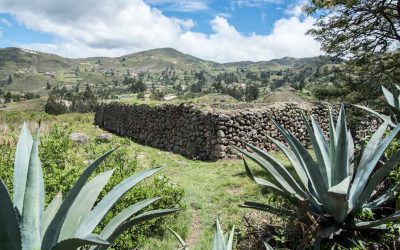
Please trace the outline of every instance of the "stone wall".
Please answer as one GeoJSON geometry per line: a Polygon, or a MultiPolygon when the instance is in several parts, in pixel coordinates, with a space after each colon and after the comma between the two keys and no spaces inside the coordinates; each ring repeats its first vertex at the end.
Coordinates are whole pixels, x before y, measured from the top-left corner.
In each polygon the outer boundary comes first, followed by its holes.
{"type": "MultiPolygon", "coordinates": [[[[271,117],[291,132],[305,145],[310,145],[305,126],[299,112],[300,106],[293,104],[282,104],[270,106],[263,106],[251,107],[244,110],[238,110],[235,106],[213,107],[199,107],[187,104],[154,106],[142,105],[129,105],[118,103],[100,104],[96,111],[95,124],[106,130],[119,135],[130,137],[136,142],[180,154],[192,159],[213,160],[233,156],[231,145],[241,147],[241,141],[245,141],[267,150],[276,150],[275,145],[270,142],[267,135],[284,141],[271,121],[271,117]]],[[[355,138],[361,138],[377,127],[379,121],[366,114],[361,121],[357,121],[352,126],[355,138]]],[[[312,114],[320,123],[325,132],[328,128],[327,109],[326,103],[309,106],[305,106],[300,108],[308,115],[312,114]]],[[[333,106],[334,117],[337,113],[339,107],[333,106]]]]}

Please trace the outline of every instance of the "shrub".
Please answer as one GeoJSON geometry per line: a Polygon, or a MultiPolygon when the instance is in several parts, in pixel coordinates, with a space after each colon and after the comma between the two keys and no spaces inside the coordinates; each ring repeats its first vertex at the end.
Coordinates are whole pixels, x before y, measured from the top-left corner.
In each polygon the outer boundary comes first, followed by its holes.
{"type": "Polygon", "coordinates": [[[345,90],[342,88],[332,85],[324,85],[322,86],[317,86],[312,89],[312,92],[315,97],[319,100],[331,100],[341,98],[346,95],[346,90],[345,90]]]}

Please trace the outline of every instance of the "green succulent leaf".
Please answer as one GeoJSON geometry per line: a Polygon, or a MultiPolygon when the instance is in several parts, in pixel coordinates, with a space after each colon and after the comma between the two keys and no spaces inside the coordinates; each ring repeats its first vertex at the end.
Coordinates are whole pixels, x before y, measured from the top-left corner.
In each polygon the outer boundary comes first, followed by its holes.
{"type": "Polygon", "coordinates": [[[41,174],[41,169],[39,157],[38,156],[39,134],[37,131],[37,135],[33,143],[29,162],[24,199],[21,222],[20,222],[22,245],[22,249],[40,249],[42,237],[41,236],[41,232],[43,209],[42,205],[44,204],[44,191],[40,189],[43,188],[43,177],[41,174]]]}
{"type": "Polygon", "coordinates": [[[157,197],[159,198],[153,198],[144,200],[134,204],[129,207],[125,209],[114,217],[113,218],[105,227],[102,231],[101,230],[100,236],[106,239],[110,237],[113,233],[120,225],[131,217],[136,214],[143,209],[149,206],[159,200],[161,198],[157,197]]]}
{"type": "Polygon", "coordinates": [[[399,96],[397,96],[393,93],[383,86],[381,86],[382,88],[383,93],[386,99],[388,104],[396,109],[400,111],[400,105],[399,96]]]}
{"type": "Polygon", "coordinates": [[[245,159],[243,158],[244,163],[246,172],[248,177],[254,181],[258,184],[264,187],[266,187],[271,189],[275,192],[282,195],[289,196],[290,196],[290,193],[285,190],[283,190],[271,182],[268,181],[260,178],[254,177],[245,159]]]}
{"type": "Polygon", "coordinates": [[[380,206],[391,199],[393,199],[395,195],[395,192],[398,188],[398,186],[393,186],[393,187],[385,191],[375,199],[368,203],[363,205],[363,208],[367,208],[372,209],[380,206]]]}
{"type": "Polygon", "coordinates": [[[274,250],[274,248],[267,243],[265,242],[263,242],[266,250],[274,250]]]}
{"type": "Polygon", "coordinates": [[[53,199],[48,206],[44,212],[42,230],[42,237],[46,231],[48,227],[48,226],[53,219],[55,215],[60,207],[62,203],[62,194],[60,193],[58,193],[53,199]]]}
{"type": "Polygon", "coordinates": [[[341,182],[349,176],[350,171],[349,152],[348,147],[349,149],[349,141],[347,128],[346,119],[344,108],[342,104],[341,108],[336,128],[336,144],[335,155],[331,157],[335,157],[334,164],[331,169],[331,179],[332,177],[331,185],[334,186],[341,182]]]}
{"type": "Polygon", "coordinates": [[[245,208],[250,208],[254,209],[271,213],[276,215],[288,217],[295,217],[296,214],[292,211],[280,208],[276,208],[268,205],[254,202],[246,202],[243,204],[239,206],[245,208]]]}
{"type": "Polygon", "coordinates": [[[84,186],[72,205],[68,212],[61,230],[60,232],[59,241],[70,238],[73,238],[79,226],[81,221],[89,214],[93,207],[100,193],[108,182],[112,175],[115,170],[109,170],[100,174],[95,177],[84,186]]]}
{"type": "Polygon", "coordinates": [[[333,170],[332,169],[335,164],[336,157],[334,157],[336,154],[336,138],[337,138],[335,125],[334,124],[332,112],[331,108],[329,106],[328,110],[329,128],[329,150],[331,171],[327,173],[329,177],[329,187],[333,186],[332,185],[332,174],[333,170]]]}
{"type": "Polygon", "coordinates": [[[0,249],[21,250],[21,242],[20,229],[18,224],[18,220],[6,186],[0,177],[0,202],[1,206],[0,213],[0,249]]]}
{"type": "Polygon", "coordinates": [[[315,120],[313,116],[311,116],[311,120],[314,131],[314,133],[311,127],[303,113],[302,116],[307,129],[309,137],[310,137],[313,147],[315,153],[319,164],[321,173],[326,186],[330,186],[330,174],[331,170],[329,154],[329,146],[321,128],[315,120]]]}
{"type": "Polygon", "coordinates": [[[392,127],[396,127],[396,125],[389,116],[384,115],[373,110],[367,107],[361,105],[357,105],[355,104],[353,105],[359,108],[367,111],[371,113],[377,117],[381,119],[390,126],[392,127]]]}
{"type": "MultiPolygon", "coordinates": [[[[368,182],[368,180],[376,165],[387,148],[391,142],[400,130],[400,124],[392,130],[388,136],[379,143],[374,152],[370,152],[371,156],[365,156],[369,160],[363,165],[359,165],[356,172],[350,192],[350,198],[353,204],[357,201],[368,182]]],[[[375,132],[380,134],[380,131],[375,132]]]]}
{"type": "Polygon", "coordinates": [[[219,220],[217,217],[215,231],[214,230],[213,248],[211,249],[216,250],[226,250],[225,240],[223,232],[221,226],[219,222],[219,220]]]}
{"type": "MultiPolygon", "coordinates": [[[[176,212],[180,210],[176,209],[163,209],[161,210],[153,210],[139,215],[130,220],[123,223],[116,228],[113,232],[107,239],[108,242],[113,243],[116,238],[126,230],[145,221],[171,214],[176,212]]],[[[98,247],[95,249],[107,249],[104,247],[98,247]]]]}
{"type": "Polygon", "coordinates": [[[53,250],[77,249],[81,247],[90,245],[103,246],[108,247],[110,244],[99,236],[95,234],[90,234],[85,237],[81,238],[72,238],[63,240],[56,244],[52,249],[53,250]]]}
{"type": "Polygon", "coordinates": [[[296,155],[293,150],[293,148],[290,149],[284,145],[284,144],[273,138],[268,136],[269,139],[284,153],[287,158],[291,163],[300,179],[304,186],[305,187],[312,189],[312,187],[309,187],[309,180],[307,174],[305,170],[299,161],[296,155]]]}
{"type": "Polygon", "coordinates": [[[387,177],[389,173],[400,161],[400,150],[398,150],[383,166],[379,168],[366,185],[365,189],[362,192],[359,198],[355,204],[352,210],[353,211],[354,211],[362,207],[363,204],[369,199],[373,192],[379,184],[383,181],[385,177],[387,177]]]}
{"type": "Polygon", "coordinates": [[[97,159],[90,165],[87,167],[67,195],[53,219],[50,223],[47,229],[42,242],[42,249],[49,249],[57,243],[58,241],[59,234],[65,219],[70,208],[83,187],[90,176],[100,165],[115,149],[110,151],[109,151],[97,159]]]}
{"type": "Polygon", "coordinates": [[[188,245],[182,238],[178,233],[171,229],[172,228],[167,227],[168,230],[171,231],[171,232],[175,237],[178,241],[183,249],[185,249],[189,246],[188,245]]]}
{"type": "Polygon", "coordinates": [[[95,228],[101,221],[107,213],[118,201],[124,194],[137,184],[147,178],[153,175],[158,172],[162,168],[154,168],[142,172],[136,175],[130,177],[126,179],[120,183],[115,187],[99,202],[87,216],[82,220],[80,225],[76,232],[76,236],[80,237],[88,234],[92,232],[95,228]]]}
{"type": "Polygon", "coordinates": [[[226,243],[226,249],[228,250],[232,250],[233,248],[233,242],[234,234],[235,226],[233,226],[229,235],[228,239],[226,243]]]}
{"type": "Polygon", "coordinates": [[[13,200],[14,206],[18,209],[21,214],[23,210],[23,205],[26,186],[26,182],[27,178],[29,163],[31,155],[33,140],[28,127],[26,123],[23,123],[22,129],[17,145],[16,149],[14,165],[14,174],[13,191],[14,189],[13,196],[14,194],[13,200]]]}
{"type": "Polygon", "coordinates": [[[308,197],[307,195],[292,176],[286,168],[270,154],[248,143],[244,142],[246,146],[250,148],[259,156],[263,159],[270,164],[264,164],[260,166],[269,172],[274,175],[274,176],[280,184],[283,187],[291,194],[303,199],[307,199],[308,197]],[[281,180],[283,177],[284,181],[281,180]]]}
{"type": "Polygon", "coordinates": [[[347,198],[351,179],[351,176],[348,176],[348,177],[338,184],[332,187],[328,190],[329,206],[327,206],[329,209],[335,220],[339,223],[343,223],[346,219],[349,206],[347,198]]]}
{"type": "Polygon", "coordinates": [[[379,220],[371,221],[366,221],[358,222],[353,225],[350,225],[351,228],[358,229],[386,229],[386,224],[390,222],[399,221],[400,219],[400,211],[398,211],[393,214],[379,220]]]}

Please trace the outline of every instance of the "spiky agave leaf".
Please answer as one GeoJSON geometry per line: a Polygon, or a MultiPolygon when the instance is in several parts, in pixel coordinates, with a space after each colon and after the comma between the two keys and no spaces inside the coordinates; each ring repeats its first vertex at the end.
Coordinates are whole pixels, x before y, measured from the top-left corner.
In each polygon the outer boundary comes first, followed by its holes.
{"type": "Polygon", "coordinates": [[[162,168],[156,168],[152,169],[146,170],[136,175],[130,177],[121,182],[106,195],[81,222],[77,230],[75,236],[82,237],[92,232],[95,228],[101,221],[106,214],[117,202],[123,195],[138,183],[151,176],[158,172],[162,168]]]}
{"type": "Polygon", "coordinates": [[[84,186],[76,199],[69,210],[61,230],[59,238],[59,241],[70,238],[74,237],[75,234],[82,220],[89,214],[93,207],[100,193],[108,182],[112,175],[115,170],[108,170],[98,175],[89,182],[84,186]]]}
{"type": "MultiPolygon", "coordinates": [[[[395,154],[371,177],[374,169],[389,144],[400,130],[400,125],[394,128],[388,136],[382,139],[388,123],[382,124],[372,137],[364,151],[355,174],[354,171],[354,143],[351,135],[347,127],[345,110],[342,104],[336,125],[334,124],[331,111],[328,111],[330,137],[328,142],[320,126],[312,116],[311,121],[312,126],[309,125],[307,119],[303,116],[317,159],[317,163],[313,160],[309,152],[293,135],[280,125],[272,120],[288,144],[289,148],[277,140],[270,138],[286,156],[293,166],[306,191],[305,196],[309,198],[304,201],[309,203],[308,209],[313,209],[313,212],[322,216],[331,215],[339,225],[352,218],[356,210],[365,206],[373,191],[383,180],[400,159],[400,151],[395,154]]],[[[238,150],[269,172],[277,181],[279,186],[274,183],[255,177],[245,161],[246,172],[250,178],[259,184],[272,190],[290,194],[289,190],[296,190],[297,182],[293,185],[281,169],[282,164],[277,164],[276,160],[269,157],[267,153],[251,145],[245,144],[253,150],[254,154],[250,153],[245,150],[238,150]],[[282,179],[287,182],[282,185],[282,179]],[[286,185],[292,186],[287,189],[286,185]]],[[[249,207],[283,215],[288,214],[280,209],[257,203],[245,203],[245,207],[249,207]]],[[[372,207],[385,201],[390,196],[389,194],[367,204],[372,207]]],[[[397,217],[397,215],[373,223],[362,225],[366,227],[375,226],[397,217]]]]}
{"type": "Polygon", "coordinates": [[[217,217],[216,223],[212,248],[214,250],[232,250],[233,244],[234,231],[234,227],[232,227],[230,234],[224,235],[224,233],[222,229],[218,218],[217,217]]]}
{"type": "Polygon", "coordinates": [[[126,221],[131,217],[135,215],[142,210],[151,205],[160,199],[161,198],[153,198],[145,200],[136,203],[125,209],[115,216],[113,218],[104,228],[101,232],[100,236],[106,239],[109,239],[111,235],[115,234],[114,233],[120,225],[126,221]]]}
{"type": "Polygon", "coordinates": [[[171,232],[178,241],[182,248],[180,249],[183,250],[187,249],[188,245],[179,234],[170,228],[168,227],[167,229],[171,232]]]}
{"type": "Polygon", "coordinates": [[[92,164],[87,167],[72,188],[68,193],[54,217],[52,221],[50,222],[48,227],[44,235],[42,243],[42,249],[49,249],[57,244],[60,232],[64,222],[66,216],[70,208],[79,194],[81,190],[90,176],[100,165],[115,149],[104,154],[93,162],[92,164]]]}
{"type": "MultiPolygon", "coordinates": [[[[111,176],[113,170],[107,171],[97,176],[87,183],[90,176],[113,150],[108,152],[93,162],[83,173],[63,201],[60,193],[56,195],[44,212],[44,185],[42,171],[38,154],[39,136],[39,129],[33,141],[26,124],[24,124],[17,148],[15,168],[15,174],[23,177],[14,176],[18,187],[14,194],[16,205],[14,209],[5,184],[0,178],[0,202],[3,206],[0,210],[0,249],[75,249],[82,246],[93,245],[104,248],[109,247],[109,242],[99,235],[93,234],[90,229],[84,234],[76,236],[75,231],[81,227],[87,229],[89,225],[95,227],[104,216],[107,211],[119,200],[121,196],[137,183],[157,172],[159,168],[148,170],[127,179],[118,185],[94,208],[101,214],[96,216],[91,209],[101,191],[111,176]],[[88,220],[89,224],[83,224],[82,216],[88,220]],[[60,232],[63,228],[62,234],[60,238],[60,232]],[[22,195],[23,201],[19,201],[22,195]]],[[[154,210],[140,215],[128,221],[125,221],[140,210],[155,202],[160,198],[155,198],[136,203],[116,216],[106,227],[103,232],[111,242],[129,227],[136,225],[143,221],[148,220],[176,212],[177,209],[154,210]]]]}
{"type": "Polygon", "coordinates": [[[20,229],[18,224],[18,220],[6,186],[0,177],[0,202],[1,206],[0,213],[0,249],[21,250],[21,242],[20,229]]]}
{"type": "MultiPolygon", "coordinates": [[[[111,243],[115,241],[124,231],[145,221],[157,218],[174,213],[178,212],[180,210],[178,209],[162,209],[158,210],[152,210],[148,212],[143,213],[117,226],[107,239],[107,241],[111,243]]],[[[100,246],[99,246],[94,249],[98,250],[102,249],[106,249],[106,247],[100,246]]]]}
{"type": "MultiPolygon", "coordinates": [[[[386,99],[388,104],[393,107],[399,111],[400,111],[400,97],[383,86],[380,87],[382,87],[382,91],[386,99]]],[[[396,87],[398,89],[400,88],[397,84],[396,87]]]]}
{"type": "Polygon", "coordinates": [[[38,155],[39,136],[39,132],[37,132],[36,137],[33,143],[29,162],[25,188],[23,205],[22,216],[20,224],[21,231],[22,247],[24,249],[40,249],[42,240],[41,233],[43,209],[42,205],[44,204],[43,177],[41,171],[40,161],[38,155]]]}
{"type": "MultiPolygon", "coordinates": [[[[392,92],[383,86],[381,86],[382,90],[383,93],[388,104],[394,108],[398,111],[400,111],[400,96],[395,94],[396,93],[392,92]]],[[[379,118],[392,127],[396,127],[397,124],[394,123],[390,117],[373,110],[367,107],[359,105],[353,105],[359,108],[363,109],[369,112],[379,118]]],[[[395,85],[395,86],[398,91],[400,90],[400,86],[396,84],[395,85]]]]}
{"type": "Polygon", "coordinates": [[[42,236],[43,236],[48,227],[49,223],[53,220],[54,217],[61,205],[62,201],[62,194],[60,193],[58,193],[53,199],[48,206],[44,212],[42,228],[42,236]]]}
{"type": "Polygon", "coordinates": [[[13,193],[14,197],[13,198],[13,202],[16,208],[22,213],[23,207],[24,197],[25,193],[28,170],[32,147],[33,140],[28,127],[26,123],[23,123],[22,129],[17,145],[16,149],[14,165],[14,172],[13,193]]]}

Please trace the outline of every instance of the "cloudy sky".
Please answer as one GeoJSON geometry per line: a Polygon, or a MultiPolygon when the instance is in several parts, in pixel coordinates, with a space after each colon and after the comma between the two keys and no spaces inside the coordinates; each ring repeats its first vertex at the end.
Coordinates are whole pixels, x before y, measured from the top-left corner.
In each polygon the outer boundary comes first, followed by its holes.
{"type": "Polygon", "coordinates": [[[58,54],[67,57],[108,56],[118,56],[154,48],[171,47],[200,58],[221,62],[226,62],[247,60],[252,61],[267,60],[286,56],[299,57],[308,57],[322,54],[318,44],[312,37],[304,35],[316,20],[312,17],[308,17],[301,13],[301,7],[307,0],[235,0],[231,1],[221,0],[62,0],[0,0],[0,47],[21,47],[58,54]]]}

